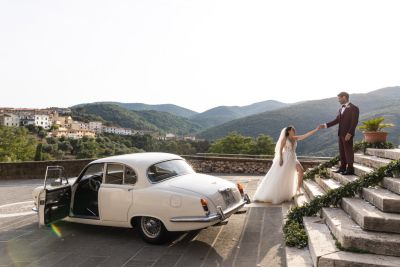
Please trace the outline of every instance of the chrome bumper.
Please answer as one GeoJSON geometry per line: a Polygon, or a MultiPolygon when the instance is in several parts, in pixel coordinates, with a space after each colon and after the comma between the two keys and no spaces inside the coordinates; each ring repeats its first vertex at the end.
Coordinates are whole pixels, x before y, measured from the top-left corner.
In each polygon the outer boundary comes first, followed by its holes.
{"type": "Polygon", "coordinates": [[[237,204],[229,208],[224,211],[222,209],[219,205],[217,208],[217,213],[214,213],[209,215],[205,217],[197,216],[179,217],[175,217],[170,219],[171,222],[200,222],[207,223],[205,222],[223,221],[242,208],[245,204],[249,204],[250,200],[248,196],[246,194],[245,197],[237,204]]]}

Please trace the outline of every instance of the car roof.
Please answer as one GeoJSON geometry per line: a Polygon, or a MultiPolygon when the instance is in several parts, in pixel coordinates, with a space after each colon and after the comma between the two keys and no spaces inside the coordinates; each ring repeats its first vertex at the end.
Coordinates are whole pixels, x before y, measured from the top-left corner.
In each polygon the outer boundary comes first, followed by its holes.
{"type": "Polygon", "coordinates": [[[128,165],[135,167],[143,167],[147,168],[149,166],[159,162],[171,160],[182,160],[183,158],[177,155],[172,154],[168,153],[148,152],[141,153],[137,153],[114,156],[104,158],[93,161],[92,163],[103,163],[107,162],[120,163],[128,165]]]}

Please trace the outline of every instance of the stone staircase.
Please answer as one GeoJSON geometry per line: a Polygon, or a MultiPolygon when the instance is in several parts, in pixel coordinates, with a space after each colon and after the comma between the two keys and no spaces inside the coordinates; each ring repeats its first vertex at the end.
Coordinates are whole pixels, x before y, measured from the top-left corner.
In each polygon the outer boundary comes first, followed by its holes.
{"type": "MultiPolygon", "coordinates": [[[[315,267],[316,266],[400,266],[400,178],[394,178],[386,177],[380,186],[372,188],[364,188],[358,197],[350,198],[343,198],[341,202],[341,208],[323,208],[318,217],[304,217],[304,223],[309,239],[309,250],[315,267]]],[[[304,195],[296,196],[295,201],[296,205],[302,205],[332,189],[336,189],[342,185],[357,179],[361,176],[389,163],[393,160],[400,159],[400,149],[387,150],[375,149],[367,149],[366,155],[355,154],[355,176],[350,176],[334,173],[333,169],[329,170],[329,179],[317,178],[313,181],[309,180],[303,182],[304,195]]]]}

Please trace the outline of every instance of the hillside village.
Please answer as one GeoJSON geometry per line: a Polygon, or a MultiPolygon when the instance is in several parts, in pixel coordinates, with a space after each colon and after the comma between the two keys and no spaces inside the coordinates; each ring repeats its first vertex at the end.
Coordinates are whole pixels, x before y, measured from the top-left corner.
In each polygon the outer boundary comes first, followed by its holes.
{"type": "Polygon", "coordinates": [[[74,120],[71,115],[71,109],[67,108],[52,107],[44,109],[22,108],[0,108],[0,126],[15,127],[27,127],[32,126],[42,128],[48,131],[48,137],[63,138],[80,139],[84,137],[93,138],[102,133],[106,133],[126,136],[141,135],[150,135],[158,140],[185,140],[196,141],[196,136],[179,136],[172,133],[168,133],[164,134],[159,132],[142,129],[132,129],[115,126],[105,125],[100,121],[92,121],[86,122],[74,120]]]}

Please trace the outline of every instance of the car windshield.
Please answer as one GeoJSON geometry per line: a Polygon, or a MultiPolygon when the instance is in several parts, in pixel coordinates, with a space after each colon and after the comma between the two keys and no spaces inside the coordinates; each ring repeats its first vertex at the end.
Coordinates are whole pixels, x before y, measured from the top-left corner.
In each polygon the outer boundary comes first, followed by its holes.
{"type": "Polygon", "coordinates": [[[169,160],[171,161],[167,161],[155,164],[149,167],[148,172],[147,170],[147,175],[151,182],[159,182],[175,176],[178,176],[191,173],[195,173],[191,167],[186,161],[182,160],[169,160]]]}

